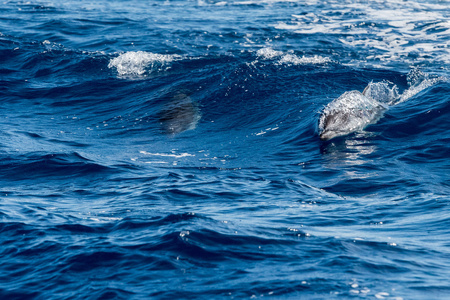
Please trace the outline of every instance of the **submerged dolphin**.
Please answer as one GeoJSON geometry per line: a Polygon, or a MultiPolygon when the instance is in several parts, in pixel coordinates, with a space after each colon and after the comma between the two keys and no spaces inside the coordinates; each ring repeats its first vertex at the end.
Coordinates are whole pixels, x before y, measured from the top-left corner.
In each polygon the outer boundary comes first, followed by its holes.
{"type": "Polygon", "coordinates": [[[367,125],[375,123],[383,116],[383,114],[398,97],[397,88],[395,85],[391,87],[389,82],[382,82],[378,83],[370,83],[362,93],[358,91],[352,91],[346,92],[338,98],[329,103],[322,111],[319,121],[319,136],[321,140],[329,140],[336,137],[346,135],[358,131],[363,130],[367,125]]]}
{"type": "Polygon", "coordinates": [[[184,93],[179,93],[174,96],[171,99],[165,106],[161,112],[160,121],[165,132],[165,133],[173,135],[189,130],[194,129],[201,117],[199,109],[197,105],[189,96],[184,93]]]}

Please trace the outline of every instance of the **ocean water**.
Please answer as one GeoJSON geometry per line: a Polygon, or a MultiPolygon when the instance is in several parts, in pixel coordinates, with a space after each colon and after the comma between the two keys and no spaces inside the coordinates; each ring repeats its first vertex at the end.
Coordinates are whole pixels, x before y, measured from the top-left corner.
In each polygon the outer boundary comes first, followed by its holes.
{"type": "Polygon", "coordinates": [[[347,0],[245,0],[13,1],[0,1],[0,299],[397,299],[450,299],[450,4],[449,0],[371,1],[347,0]],[[344,95],[359,95],[369,84],[374,101],[385,101],[375,87],[388,85],[396,98],[375,114],[350,115],[347,121],[356,122],[345,134],[326,141],[320,139],[320,117],[326,107],[338,107],[339,112],[370,109],[357,101],[363,96],[347,99],[344,95]]]}

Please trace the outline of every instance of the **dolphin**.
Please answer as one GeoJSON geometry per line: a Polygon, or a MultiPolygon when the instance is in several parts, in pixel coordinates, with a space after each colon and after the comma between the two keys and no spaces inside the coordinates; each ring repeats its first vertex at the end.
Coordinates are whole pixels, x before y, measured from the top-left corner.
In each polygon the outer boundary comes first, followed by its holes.
{"type": "Polygon", "coordinates": [[[357,90],[346,92],[339,97],[328,104],[323,110],[319,119],[319,135],[320,139],[326,141],[340,136],[344,136],[354,132],[362,130],[370,124],[376,123],[383,115],[383,114],[398,97],[397,86],[391,86],[390,82],[385,81],[377,83],[370,82],[362,93],[357,90]]]}
{"type": "Polygon", "coordinates": [[[164,132],[170,135],[174,135],[188,130],[194,129],[201,117],[199,109],[196,103],[185,93],[180,92],[180,93],[175,94],[165,106],[161,112],[160,121],[162,125],[164,132]]]}

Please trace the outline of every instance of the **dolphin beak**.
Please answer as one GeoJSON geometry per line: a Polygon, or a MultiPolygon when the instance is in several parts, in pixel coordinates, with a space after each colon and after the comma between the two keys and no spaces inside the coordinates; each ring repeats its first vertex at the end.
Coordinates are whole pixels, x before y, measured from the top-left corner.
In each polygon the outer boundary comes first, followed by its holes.
{"type": "Polygon", "coordinates": [[[320,133],[319,137],[322,141],[326,141],[331,139],[339,135],[339,134],[333,131],[322,131],[324,132],[320,133]]]}

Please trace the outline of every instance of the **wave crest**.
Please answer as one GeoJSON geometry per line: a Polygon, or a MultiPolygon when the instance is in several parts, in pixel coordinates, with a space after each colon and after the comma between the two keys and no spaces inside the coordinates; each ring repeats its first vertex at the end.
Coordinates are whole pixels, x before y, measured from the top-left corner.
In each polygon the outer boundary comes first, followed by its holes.
{"type": "Polygon", "coordinates": [[[333,62],[330,58],[317,55],[311,56],[301,56],[301,57],[291,53],[284,53],[281,51],[277,51],[270,48],[262,48],[257,51],[257,56],[263,59],[267,60],[274,59],[278,59],[277,64],[305,65],[323,64],[333,62]]]}
{"type": "Polygon", "coordinates": [[[130,52],[126,52],[110,60],[108,67],[112,69],[112,68],[116,68],[117,72],[120,77],[139,77],[143,76],[146,72],[151,73],[157,71],[163,71],[168,69],[171,67],[168,64],[180,58],[180,56],[175,54],[170,55],[166,54],[157,54],[149,52],[139,51],[135,52],[130,50],[130,52]]]}
{"type": "Polygon", "coordinates": [[[435,76],[422,72],[419,68],[414,68],[408,73],[407,78],[409,88],[403,92],[403,93],[399,98],[396,104],[406,101],[417,94],[423,90],[432,86],[440,82],[448,80],[448,79],[442,76],[435,76]]]}

